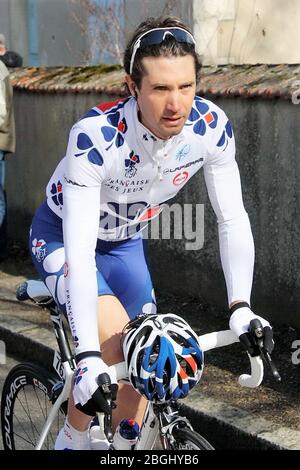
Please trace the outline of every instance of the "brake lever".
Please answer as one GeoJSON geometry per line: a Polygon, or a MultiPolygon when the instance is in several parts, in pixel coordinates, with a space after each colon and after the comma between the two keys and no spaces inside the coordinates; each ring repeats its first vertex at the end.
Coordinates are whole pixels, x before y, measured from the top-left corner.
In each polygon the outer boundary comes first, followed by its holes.
{"type": "Polygon", "coordinates": [[[116,403],[110,399],[109,403],[110,405],[110,412],[108,413],[104,413],[104,432],[108,441],[111,443],[113,442],[112,422],[112,410],[116,408],[116,403]]]}
{"type": "Polygon", "coordinates": [[[269,366],[273,375],[274,379],[279,382],[281,381],[281,377],[275,365],[273,360],[268,352],[264,348],[260,350],[262,356],[265,361],[269,366]]]}
{"type": "Polygon", "coordinates": [[[112,396],[110,386],[110,380],[108,379],[101,383],[99,380],[100,378],[103,379],[103,376],[99,376],[98,381],[99,386],[102,390],[102,392],[108,404],[109,408],[110,411],[108,413],[104,412],[104,433],[107,439],[111,444],[113,440],[112,423],[112,410],[116,408],[116,403],[112,400],[112,396]]]}
{"type": "Polygon", "coordinates": [[[104,432],[108,442],[112,443],[113,441],[112,422],[112,411],[109,413],[104,413],[104,432]]]}
{"type": "Polygon", "coordinates": [[[270,354],[265,348],[263,344],[264,334],[263,327],[259,319],[254,319],[250,321],[250,327],[249,332],[252,336],[256,345],[259,349],[260,354],[265,363],[270,367],[273,376],[276,381],[281,381],[281,377],[278,371],[270,354]]]}

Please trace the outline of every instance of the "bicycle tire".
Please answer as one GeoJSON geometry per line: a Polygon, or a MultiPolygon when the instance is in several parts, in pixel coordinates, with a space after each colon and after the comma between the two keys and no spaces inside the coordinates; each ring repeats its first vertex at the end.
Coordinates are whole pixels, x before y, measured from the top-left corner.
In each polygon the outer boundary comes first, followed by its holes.
{"type": "MultiPolygon", "coordinates": [[[[4,450],[34,450],[43,427],[47,419],[48,413],[52,406],[52,390],[54,385],[60,381],[58,376],[53,375],[43,368],[31,363],[17,364],[9,373],[4,383],[1,400],[1,427],[3,444],[4,450]]],[[[43,450],[49,450],[54,448],[54,442],[58,432],[63,425],[64,417],[63,409],[61,409],[55,419],[42,447],[43,450]]]]}
{"type": "Polygon", "coordinates": [[[214,450],[213,446],[202,436],[195,431],[187,427],[181,427],[175,426],[171,433],[172,437],[168,439],[169,450],[214,450]]]}

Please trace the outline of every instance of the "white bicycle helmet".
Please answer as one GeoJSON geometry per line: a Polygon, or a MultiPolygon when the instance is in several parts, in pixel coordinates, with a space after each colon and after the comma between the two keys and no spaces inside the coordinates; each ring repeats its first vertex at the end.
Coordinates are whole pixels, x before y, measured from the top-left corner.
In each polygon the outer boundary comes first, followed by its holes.
{"type": "Polygon", "coordinates": [[[155,402],[162,402],[185,397],[189,392],[199,381],[202,376],[204,355],[199,344],[197,335],[183,318],[171,313],[161,315],[152,314],[142,315],[131,321],[125,326],[121,340],[129,377],[132,386],[149,400],[155,402]]]}

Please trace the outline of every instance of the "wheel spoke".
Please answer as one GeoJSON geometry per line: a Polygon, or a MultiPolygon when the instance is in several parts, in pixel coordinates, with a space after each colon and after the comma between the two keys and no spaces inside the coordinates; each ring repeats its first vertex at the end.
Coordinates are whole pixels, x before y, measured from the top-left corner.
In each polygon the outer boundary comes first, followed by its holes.
{"type": "MultiPolygon", "coordinates": [[[[19,422],[18,423],[22,429],[24,434],[27,436],[27,439],[30,439],[30,442],[32,446],[34,446],[35,445],[33,441],[32,441],[25,428],[15,413],[13,413],[13,419],[15,419],[19,422]]],[[[14,436],[16,436],[21,438],[27,442],[29,442],[29,441],[24,438],[23,438],[18,434],[14,430],[14,436]]],[[[14,427],[15,429],[15,425],[14,423],[14,427]]]]}
{"type": "MultiPolygon", "coordinates": [[[[24,386],[23,390],[23,394],[24,392],[25,399],[27,406],[28,411],[27,415],[30,421],[30,426],[31,424],[32,432],[34,437],[34,441],[36,444],[35,431],[34,429],[35,427],[30,415],[29,414],[30,411],[29,410],[28,402],[26,393],[25,388],[24,386]]],[[[37,429],[36,430],[37,432],[37,429]]]]}
{"type": "MultiPolygon", "coordinates": [[[[23,400],[20,399],[19,394],[16,397],[16,401],[20,406],[23,410],[30,423],[30,425],[32,429],[33,437],[34,441],[31,441],[33,446],[34,444],[35,446],[35,438],[34,427],[36,431],[38,434],[38,431],[33,422],[29,413],[30,413],[26,394],[25,387],[22,387],[22,390],[19,391],[23,393],[23,396],[27,405],[27,409],[25,408],[23,404],[23,400]]],[[[16,414],[15,410],[14,408],[13,416],[18,422],[23,431],[26,435],[29,440],[31,438],[30,437],[27,431],[17,415],[16,414]]]]}
{"type": "MultiPolygon", "coordinates": [[[[3,387],[2,398],[3,402],[7,402],[10,406],[3,408],[1,414],[2,428],[2,432],[8,434],[3,445],[6,449],[27,450],[35,448],[50,412],[53,405],[48,393],[54,382],[48,372],[37,366],[28,364],[14,366],[7,377],[3,387]],[[4,422],[10,422],[9,430],[4,428],[4,422]]],[[[56,436],[60,428],[64,415],[63,411],[59,410],[53,421],[44,441],[42,449],[53,449],[56,436]]]]}
{"type": "Polygon", "coordinates": [[[172,432],[172,438],[168,437],[170,449],[175,450],[214,450],[210,443],[199,434],[195,431],[189,428],[185,427],[186,428],[175,428],[172,432]]]}
{"type": "Polygon", "coordinates": [[[14,431],[14,436],[18,437],[20,439],[25,442],[30,444],[33,447],[35,447],[35,444],[30,440],[26,439],[22,436],[15,432],[14,431]]]}

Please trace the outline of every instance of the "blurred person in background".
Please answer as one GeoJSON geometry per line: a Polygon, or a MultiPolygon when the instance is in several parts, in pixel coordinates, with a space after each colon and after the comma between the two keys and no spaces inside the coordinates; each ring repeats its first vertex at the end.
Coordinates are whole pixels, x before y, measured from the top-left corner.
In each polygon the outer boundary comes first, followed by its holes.
{"type": "Polygon", "coordinates": [[[2,58],[7,53],[5,43],[5,38],[3,34],[0,34],[0,262],[6,257],[7,251],[7,238],[6,215],[7,211],[5,185],[5,159],[6,155],[15,151],[15,126],[13,106],[13,91],[9,76],[9,72],[2,58]]]}

